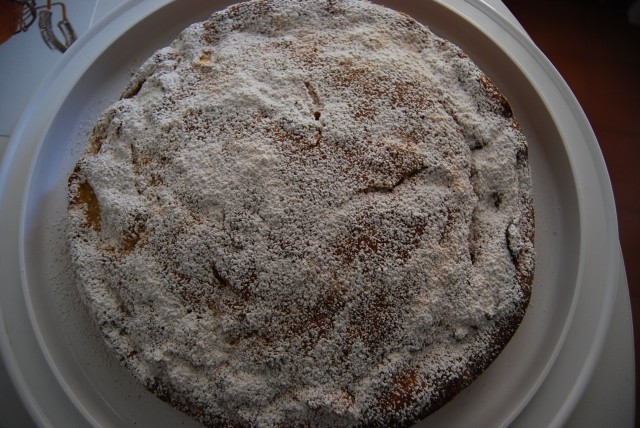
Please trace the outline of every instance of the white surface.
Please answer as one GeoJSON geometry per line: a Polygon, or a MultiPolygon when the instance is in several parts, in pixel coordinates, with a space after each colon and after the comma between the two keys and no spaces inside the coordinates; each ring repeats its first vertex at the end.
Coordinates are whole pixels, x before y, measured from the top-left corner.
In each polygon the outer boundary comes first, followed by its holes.
{"type": "MultiPolygon", "coordinates": [[[[31,95],[38,86],[51,67],[61,56],[60,52],[49,49],[42,40],[36,20],[27,32],[15,35],[6,42],[0,45],[0,56],[3,60],[0,69],[0,93],[2,97],[0,104],[0,135],[10,135],[20,115],[24,109],[31,95]]],[[[88,18],[93,15],[97,0],[84,0],[72,2],[66,2],[68,18],[77,34],[81,35],[87,32],[91,22],[88,18]]],[[[54,7],[53,22],[57,37],[62,37],[57,31],[56,23],[61,19],[60,8],[54,7]]],[[[43,4],[39,0],[37,4],[43,4]]]]}
{"type": "MultiPolygon", "coordinates": [[[[618,327],[620,328],[613,331],[623,331],[630,332],[629,328],[630,318],[627,318],[626,328],[626,330],[623,322],[621,325],[623,327],[618,327]]],[[[626,283],[622,280],[621,279],[620,286],[620,287],[624,296],[627,296],[626,291],[626,283]]],[[[611,353],[612,352],[608,352],[604,355],[614,355],[618,354],[617,352],[611,353]]],[[[613,364],[613,367],[617,366],[617,368],[621,366],[618,361],[618,364],[613,364]]],[[[628,409],[632,407],[628,406],[627,406],[622,405],[623,410],[625,407],[628,409]]],[[[606,413],[608,412],[604,411],[603,412],[599,412],[599,414],[608,414],[606,413]]],[[[602,378],[607,379],[611,376],[607,375],[602,378]]],[[[621,339],[620,344],[621,342],[624,346],[625,341],[621,339]]],[[[628,352],[625,352],[624,351],[623,355],[629,355],[628,352]]],[[[621,387],[617,386],[616,388],[619,392],[620,388],[621,387]]],[[[619,377],[614,376],[613,378],[618,379],[621,377],[617,376],[619,377]]],[[[617,425],[617,424],[613,426],[626,426],[624,425],[617,425]]],[[[631,373],[633,372],[632,365],[631,366],[631,373]]],[[[619,373],[621,371],[617,371],[613,374],[619,373]]],[[[631,378],[631,385],[633,385],[633,381],[631,378]]],[[[604,382],[604,386],[607,387],[606,382],[604,382]]],[[[626,363],[628,364],[629,363],[628,358],[627,359],[626,363]]],[[[628,367],[627,365],[622,364],[622,366],[628,367]]],[[[624,403],[625,402],[624,397],[623,398],[622,402],[624,403]]],[[[627,347],[626,351],[628,351],[629,347],[628,345],[627,347]]],[[[629,382],[625,383],[628,387],[629,383],[629,382]]],[[[627,340],[626,344],[629,345],[629,343],[627,340]]],[[[622,334],[622,338],[626,335],[622,334]]],[[[611,383],[607,386],[611,387],[611,383]]],[[[628,333],[627,335],[626,334],[627,338],[629,337],[628,333]]],[[[632,400],[627,400],[628,403],[632,400]]],[[[67,3],[71,5],[71,2],[67,3]]],[[[604,334],[602,334],[602,337],[604,337],[604,334]]],[[[596,396],[598,395],[596,390],[596,396]]],[[[588,395],[584,397],[589,397],[589,395],[588,395]]],[[[591,408],[593,407],[589,406],[587,407],[591,408]]],[[[1,56],[0,56],[1,59],[3,57],[1,56]]],[[[614,337],[618,337],[616,336],[614,335],[614,337]]],[[[606,361],[606,359],[602,361],[606,361]]],[[[627,379],[628,381],[628,377],[627,375],[627,379]]],[[[625,412],[621,413],[625,414],[625,412]]],[[[593,379],[597,379],[597,376],[596,378],[593,379]]],[[[608,396],[607,394],[604,395],[608,396]]],[[[2,421],[1,418],[0,421],[2,421]]],[[[628,302],[627,305],[628,307],[628,302]]],[[[606,396],[605,399],[606,401],[606,396]]],[[[1,417],[1,412],[0,415],[1,417]]],[[[521,425],[524,426],[526,425],[521,425]]]]}
{"type": "Polygon", "coordinates": [[[621,280],[618,289],[614,315],[611,326],[607,335],[604,351],[588,387],[566,424],[566,428],[605,427],[634,427],[635,383],[633,333],[631,327],[631,310],[624,267],[622,263],[620,264],[621,280]]]}
{"type": "Polygon", "coordinates": [[[1,135],[0,136],[0,163],[2,159],[7,146],[9,141],[9,136],[1,135]]]}

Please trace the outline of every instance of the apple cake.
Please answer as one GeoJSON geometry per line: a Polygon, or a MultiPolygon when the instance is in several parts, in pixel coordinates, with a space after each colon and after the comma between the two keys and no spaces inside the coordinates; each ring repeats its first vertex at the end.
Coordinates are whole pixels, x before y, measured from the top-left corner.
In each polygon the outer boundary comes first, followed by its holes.
{"type": "Polygon", "coordinates": [[[534,266],[534,216],[527,142],[504,95],[461,49],[405,14],[360,0],[259,0],[233,5],[184,30],[171,45],[158,51],[140,67],[121,96],[97,121],[84,154],[69,177],[68,242],[78,289],[107,343],[130,372],[154,394],[211,427],[262,426],[409,426],[439,408],[475,379],[503,349],[520,324],[530,297],[534,266]]]}

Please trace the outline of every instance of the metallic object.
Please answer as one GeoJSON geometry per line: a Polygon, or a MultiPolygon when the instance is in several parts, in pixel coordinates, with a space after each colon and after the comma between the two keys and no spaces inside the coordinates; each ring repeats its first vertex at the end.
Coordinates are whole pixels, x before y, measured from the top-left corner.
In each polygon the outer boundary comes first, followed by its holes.
{"type": "Polygon", "coordinates": [[[50,49],[55,49],[61,52],[65,52],[68,48],[77,38],[76,33],[67,18],[65,3],[59,2],[52,3],[51,0],[47,0],[47,7],[38,8],[38,24],[41,36],[44,41],[50,49]],[[53,6],[58,6],[61,8],[62,18],[57,24],[58,28],[63,35],[64,41],[61,41],[54,32],[52,24],[53,6]]]}
{"type": "Polygon", "coordinates": [[[36,9],[35,0],[12,0],[13,2],[18,3],[22,5],[22,14],[20,22],[16,30],[15,34],[26,31],[34,23],[36,16],[36,9]]]}

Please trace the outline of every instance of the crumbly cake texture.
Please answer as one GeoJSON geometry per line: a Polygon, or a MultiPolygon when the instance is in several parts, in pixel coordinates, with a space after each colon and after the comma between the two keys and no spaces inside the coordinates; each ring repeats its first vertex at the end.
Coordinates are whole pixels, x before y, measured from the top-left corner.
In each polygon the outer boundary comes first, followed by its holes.
{"type": "Polygon", "coordinates": [[[138,380],[158,396],[210,426],[408,426],[444,404],[482,372],[507,343],[523,317],[529,298],[534,266],[532,193],[526,141],[504,97],[460,49],[407,16],[363,1],[281,0],[238,3],[183,31],[172,45],[155,53],[135,75],[121,98],[100,117],[84,155],[69,178],[69,244],[78,286],[108,344],[138,380]]]}

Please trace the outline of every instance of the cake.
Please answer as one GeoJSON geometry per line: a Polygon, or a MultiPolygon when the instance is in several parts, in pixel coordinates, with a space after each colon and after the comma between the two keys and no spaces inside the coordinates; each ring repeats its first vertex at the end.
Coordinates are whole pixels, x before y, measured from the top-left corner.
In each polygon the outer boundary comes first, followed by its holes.
{"type": "Polygon", "coordinates": [[[84,154],[69,177],[68,242],[78,289],[108,346],[135,378],[160,398],[210,427],[263,426],[409,426],[444,405],[481,374],[504,348],[522,321],[530,297],[534,266],[534,219],[527,142],[504,95],[461,49],[408,16],[371,3],[352,0],[259,0],[234,5],[184,30],[170,46],[158,51],[139,68],[121,97],[97,121],[84,154]]]}

